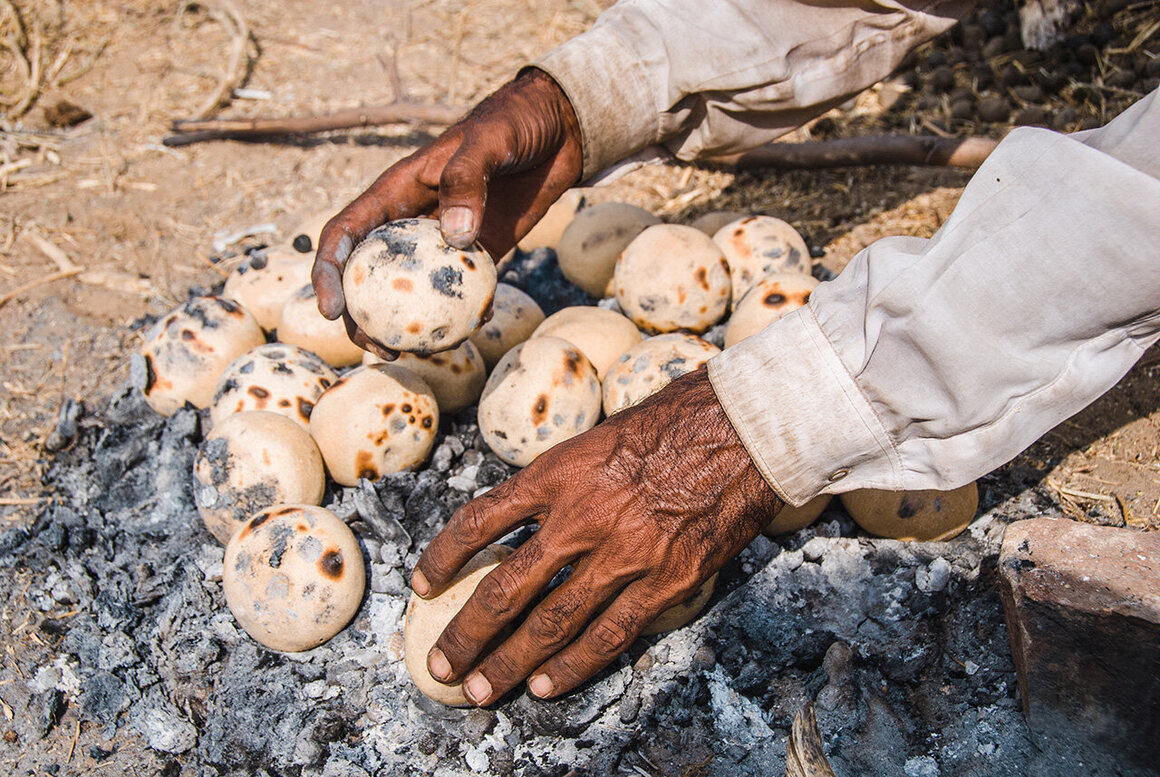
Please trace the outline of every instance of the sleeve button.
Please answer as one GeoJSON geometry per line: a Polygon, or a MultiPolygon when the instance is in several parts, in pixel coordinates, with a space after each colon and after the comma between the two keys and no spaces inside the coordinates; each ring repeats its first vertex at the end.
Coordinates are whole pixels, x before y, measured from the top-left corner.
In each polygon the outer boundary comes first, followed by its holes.
{"type": "Polygon", "coordinates": [[[840,469],[830,474],[828,478],[829,482],[836,482],[846,477],[849,473],[849,469],[840,469]]]}

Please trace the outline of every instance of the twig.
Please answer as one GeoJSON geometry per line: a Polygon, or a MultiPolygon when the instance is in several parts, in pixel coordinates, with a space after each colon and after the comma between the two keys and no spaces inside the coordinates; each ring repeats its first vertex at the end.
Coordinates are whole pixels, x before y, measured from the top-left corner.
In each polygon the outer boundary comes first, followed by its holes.
{"type": "Polygon", "coordinates": [[[172,124],[173,135],[166,136],[162,142],[167,146],[180,146],[198,142],[227,139],[244,140],[263,140],[273,137],[400,123],[417,123],[446,126],[452,124],[462,116],[466,109],[440,104],[397,102],[392,104],[352,109],[316,116],[227,120],[175,120],[172,124]]]}
{"type": "Polygon", "coordinates": [[[228,63],[215,91],[210,95],[194,113],[199,118],[208,117],[220,107],[227,103],[234,89],[242,85],[246,79],[249,69],[249,61],[246,55],[246,49],[252,37],[249,27],[242,15],[230,0],[185,0],[177,13],[178,22],[186,10],[194,5],[207,5],[210,16],[229,30],[232,40],[228,63]]]}
{"type": "Polygon", "coordinates": [[[38,504],[46,500],[43,498],[34,498],[4,497],[0,499],[0,506],[25,506],[38,504]]]}
{"type": "Polygon", "coordinates": [[[13,299],[36,287],[80,274],[84,270],[80,266],[69,270],[64,270],[50,274],[24,284],[0,296],[0,308],[13,299]]]}
{"type": "Polygon", "coordinates": [[[999,142],[985,138],[942,138],[926,136],[885,135],[838,139],[805,143],[771,143],[743,153],[719,157],[707,161],[733,166],[743,169],[765,168],[774,169],[817,169],[882,165],[917,165],[978,168],[999,142]]]}
{"type": "Polygon", "coordinates": [[[806,702],[794,718],[791,733],[786,746],[786,777],[836,777],[825,755],[812,703],[806,702]]]}

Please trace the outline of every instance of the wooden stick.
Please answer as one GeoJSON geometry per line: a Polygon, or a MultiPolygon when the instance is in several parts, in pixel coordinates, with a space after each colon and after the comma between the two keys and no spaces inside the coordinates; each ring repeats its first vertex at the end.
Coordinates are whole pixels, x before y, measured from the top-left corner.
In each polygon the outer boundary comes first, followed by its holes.
{"type": "Polygon", "coordinates": [[[162,139],[165,146],[180,146],[203,141],[227,139],[246,140],[261,140],[274,136],[303,134],[390,124],[415,122],[425,124],[447,126],[453,124],[465,113],[467,109],[441,104],[430,104],[406,102],[396,102],[392,104],[351,109],[315,116],[226,120],[174,120],[172,130],[176,133],[162,139]]]}
{"type": "Polygon", "coordinates": [[[59,280],[77,275],[83,272],[84,268],[80,267],[75,267],[71,269],[55,272],[24,284],[0,296],[0,308],[13,299],[36,287],[59,280]]]}
{"type": "Polygon", "coordinates": [[[792,724],[791,735],[787,740],[786,777],[836,777],[825,755],[812,703],[806,702],[796,715],[792,724]]]}
{"type": "Polygon", "coordinates": [[[816,169],[881,165],[919,165],[978,168],[999,142],[986,138],[941,138],[925,136],[885,135],[848,138],[806,143],[770,143],[743,153],[713,158],[705,161],[747,169],[816,169]]]}

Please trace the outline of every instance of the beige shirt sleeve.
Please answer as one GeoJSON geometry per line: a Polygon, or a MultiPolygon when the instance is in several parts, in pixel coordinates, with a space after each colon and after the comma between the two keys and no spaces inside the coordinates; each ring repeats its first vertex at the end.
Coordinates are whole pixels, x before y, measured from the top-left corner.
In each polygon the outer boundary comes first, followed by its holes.
{"type": "Polygon", "coordinates": [[[583,135],[585,180],[647,147],[660,145],[684,160],[744,151],[783,135],[889,74],[912,48],[947,29],[974,5],[973,0],[622,0],[599,16],[592,29],[548,53],[533,64],[556,79],[575,108],[583,135]]]}
{"type": "Polygon", "coordinates": [[[1034,440],[1111,388],[1160,336],[1160,98],[1154,91],[1104,128],[1070,136],[1037,129],[1016,129],[1001,143],[969,183],[952,215],[933,238],[884,238],[858,254],[838,279],[817,286],[809,304],[724,352],[709,362],[709,376],[734,426],[768,482],[789,502],[798,506],[815,495],[867,487],[898,490],[956,488],[1014,457],[1034,440]]]}

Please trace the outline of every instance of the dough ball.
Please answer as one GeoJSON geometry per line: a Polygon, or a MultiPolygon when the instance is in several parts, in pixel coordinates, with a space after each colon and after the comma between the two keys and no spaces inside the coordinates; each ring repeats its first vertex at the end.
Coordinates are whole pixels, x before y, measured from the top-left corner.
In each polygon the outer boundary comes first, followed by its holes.
{"type": "Polygon", "coordinates": [[[308,283],[291,295],[284,305],[277,330],[278,341],[296,346],[316,354],[333,367],[342,367],[358,364],[364,351],[350,340],[342,319],[328,320],[318,311],[316,294],[312,285],[308,283]]]}
{"type": "Polygon", "coordinates": [[[406,610],[404,633],[404,661],[406,668],[417,688],[432,700],[450,706],[469,706],[460,683],[444,684],[434,679],[427,670],[427,656],[448,624],[463,607],[483,578],[512,553],[512,549],[501,545],[490,545],[470,559],[445,590],[437,596],[426,600],[412,594],[406,610]]]}
{"type": "MultiPolygon", "coordinates": [[[[434,394],[441,414],[453,414],[475,403],[481,395],[487,376],[486,366],[482,356],[470,340],[453,350],[428,355],[424,354],[401,352],[398,358],[390,363],[410,370],[421,377],[430,387],[434,394]]],[[[363,358],[363,364],[378,364],[387,363],[368,351],[363,358]]]]}
{"type": "Polygon", "coordinates": [[[647,227],[661,223],[660,219],[647,211],[632,205],[611,202],[592,205],[579,212],[565,230],[557,247],[558,262],[565,277],[593,297],[611,296],[609,290],[619,254],[647,227]]]}
{"type": "Polygon", "coordinates": [[[723,345],[727,348],[756,333],[788,313],[806,305],[818,281],[809,275],[791,272],[771,274],[758,281],[738,303],[726,326],[723,345]]]}
{"type": "Polygon", "coordinates": [[[355,249],[348,261],[343,274],[343,288],[350,317],[371,337],[389,348],[401,351],[432,353],[452,349],[468,338],[489,317],[496,284],[496,271],[492,260],[482,248],[456,249],[443,242],[437,220],[416,218],[391,222],[372,231],[355,249]]]}
{"type": "Polygon", "coordinates": [[[147,403],[156,411],[167,417],[189,402],[197,408],[210,407],[219,375],[235,358],[266,341],[258,323],[250,313],[233,300],[220,297],[196,297],[164,316],[147,332],[142,350],[141,374],[135,376],[135,382],[141,386],[147,403]]]}
{"type": "Polygon", "coordinates": [[[603,412],[609,416],[641,401],[659,390],[678,377],[701,368],[713,356],[721,351],[717,347],[696,336],[679,333],[673,333],[648,338],[621,354],[609,369],[602,385],[603,412]]]}
{"type": "Polygon", "coordinates": [[[677,629],[685,625],[698,615],[712,596],[718,576],[716,572],[704,582],[691,598],[662,612],[649,626],[642,630],[641,635],[646,636],[659,634],[677,629]]]}
{"type": "Polygon", "coordinates": [[[566,228],[585,204],[584,192],[579,189],[569,189],[552,205],[540,220],[518,244],[520,250],[527,252],[543,247],[556,248],[566,228]]]}
{"type": "Polygon", "coordinates": [[[711,237],[717,233],[720,229],[728,224],[747,218],[750,214],[737,211],[713,211],[702,215],[690,222],[690,226],[700,230],[711,237]]]}
{"type": "Polygon", "coordinates": [[[262,411],[251,411],[229,416],[216,426],[201,444],[194,465],[194,495],[198,510],[208,530],[224,545],[242,523],[258,512],[272,505],[284,503],[319,504],[324,495],[325,477],[321,455],[309,434],[303,427],[279,414],[262,411]]]}
{"type": "Polygon", "coordinates": [[[928,490],[900,492],[866,489],[840,494],[840,500],[852,519],[866,531],[877,536],[914,541],[941,541],[951,539],[968,526],[975,516],[978,506],[978,493],[976,484],[972,482],[951,491],[928,490]]]}
{"type": "Polygon", "coordinates": [[[226,547],[223,570],[223,588],[228,607],[240,625],[255,640],[274,651],[295,652],[315,648],[341,631],[356,613],[365,589],[365,564],[353,532],[333,513],[321,507],[306,505],[279,505],[266,509],[247,521],[233,536],[226,547]]]}
{"type": "Polygon", "coordinates": [[[588,359],[596,370],[599,379],[603,380],[606,372],[619,355],[642,341],[642,335],[633,322],[618,313],[593,306],[575,306],[562,309],[548,317],[536,328],[532,337],[551,336],[566,340],[578,348],[588,359]]]}
{"type": "Polygon", "coordinates": [[[221,375],[215,389],[211,414],[212,423],[216,426],[232,414],[255,410],[269,411],[283,415],[308,430],[310,416],[317,398],[338,379],[338,374],[316,355],[295,346],[282,343],[273,343],[254,348],[232,362],[221,375]]]}
{"type": "Polygon", "coordinates": [[[497,366],[488,380],[480,401],[478,419],[480,430],[491,449],[504,461],[515,466],[526,466],[540,454],[555,445],[595,426],[600,417],[600,385],[594,368],[578,349],[567,341],[554,337],[536,337],[510,350],[497,366]]]}
{"type": "Polygon", "coordinates": [[[795,532],[813,523],[824,511],[831,501],[831,494],[821,494],[799,507],[794,507],[786,504],[770,522],[764,527],[763,532],[768,536],[772,537],[795,532]]]}
{"type": "Polygon", "coordinates": [[[625,248],[616,265],[615,276],[616,297],[622,309],[640,328],[654,332],[667,332],[686,329],[700,334],[723,318],[728,310],[730,299],[729,267],[723,254],[711,238],[693,227],[671,224],[648,227],[625,248]]]}
{"type": "Polygon", "coordinates": [[[482,355],[489,369],[493,368],[510,349],[531,337],[533,332],[545,318],[544,313],[534,299],[518,288],[500,282],[496,288],[491,319],[480,327],[470,338],[482,355]]]}
{"type": "Polygon", "coordinates": [[[713,235],[713,240],[722,250],[729,264],[734,300],[740,300],[750,288],[763,277],[772,273],[796,272],[810,274],[811,262],[808,246],[798,232],[788,223],[771,216],[748,216],[723,227],[713,235]]]}
{"type": "Polygon", "coordinates": [[[293,293],[311,281],[312,255],[299,254],[283,247],[275,247],[256,252],[236,268],[226,280],[222,294],[226,297],[235,300],[253,315],[263,329],[268,332],[277,329],[284,305],[293,293]]]}
{"type": "Polygon", "coordinates": [[[419,376],[409,370],[389,363],[360,367],[344,375],[320,397],[311,416],[310,430],[319,448],[331,477],[341,485],[355,486],[360,478],[374,480],[387,473],[404,471],[418,466],[425,461],[433,445],[439,422],[439,412],[433,391],[419,376]]]}

